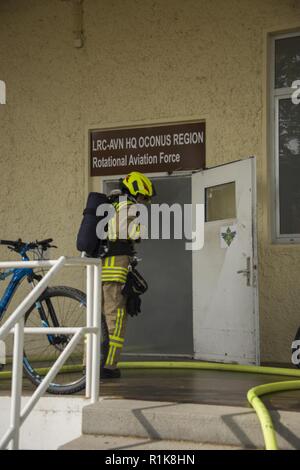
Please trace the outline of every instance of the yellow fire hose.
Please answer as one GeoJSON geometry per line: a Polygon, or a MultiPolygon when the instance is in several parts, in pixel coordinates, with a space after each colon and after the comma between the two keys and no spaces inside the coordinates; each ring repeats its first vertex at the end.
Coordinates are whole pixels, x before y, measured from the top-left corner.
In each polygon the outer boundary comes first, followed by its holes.
{"type": "MultiPolygon", "coordinates": [[[[277,375],[293,377],[297,377],[300,379],[300,370],[284,368],[256,366],[248,366],[228,364],[218,363],[196,362],[124,362],[119,364],[120,368],[127,369],[131,368],[142,369],[148,368],[165,369],[175,368],[180,369],[193,369],[212,370],[262,374],[267,375],[277,375]]],[[[291,390],[300,390],[300,380],[288,381],[266,384],[254,387],[248,391],[247,396],[248,401],[254,409],[260,422],[265,443],[266,450],[278,450],[276,434],[270,414],[262,401],[259,397],[266,394],[291,390]]]]}
{"type": "Polygon", "coordinates": [[[249,402],[255,410],[260,422],[264,438],[266,450],[278,450],[276,434],[272,421],[271,417],[267,409],[264,404],[259,397],[266,394],[291,390],[300,390],[300,380],[296,381],[276,382],[273,383],[261,385],[253,388],[249,390],[247,394],[247,398],[249,402]]]}
{"type": "MultiPolygon", "coordinates": [[[[59,373],[62,374],[78,372],[78,371],[83,370],[83,366],[81,365],[66,365],[61,368],[59,373]]],[[[0,372],[0,380],[7,380],[11,379],[12,375],[12,371],[2,371],[4,372],[0,372]]],[[[49,372],[50,368],[48,367],[43,367],[41,368],[37,368],[35,372],[41,376],[44,376],[49,372]]]]}
{"type": "MultiPolygon", "coordinates": [[[[228,371],[234,372],[253,373],[267,375],[276,375],[294,377],[300,378],[300,370],[284,368],[257,366],[248,366],[231,364],[200,362],[193,361],[187,362],[170,362],[166,361],[160,362],[154,362],[149,361],[145,362],[122,362],[117,365],[122,369],[190,369],[228,371]]],[[[300,390],[300,380],[287,381],[271,383],[257,386],[249,390],[247,394],[247,398],[249,402],[254,409],[260,422],[265,443],[266,450],[278,450],[276,434],[270,414],[262,401],[259,397],[267,394],[292,390],[300,390]]],[[[61,373],[75,372],[82,368],[82,365],[74,366],[65,366],[61,369],[61,373]]],[[[0,379],[7,379],[11,378],[11,372],[0,372],[0,379]]],[[[45,368],[37,369],[37,372],[42,375],[46,374],[49,369],[45,368]]]]}

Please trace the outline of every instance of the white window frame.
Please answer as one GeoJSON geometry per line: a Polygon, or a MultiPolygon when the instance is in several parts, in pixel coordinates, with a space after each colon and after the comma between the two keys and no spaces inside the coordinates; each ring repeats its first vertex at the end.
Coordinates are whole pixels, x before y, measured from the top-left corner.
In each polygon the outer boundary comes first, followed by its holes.
{"type": "Polygon", "coordinates": [[[275,43],[277,40],[300,36],[300,31],[286,34],[276,35],[272,36],[271,41],[271,48],[270,63],[271,67],[270,78],[270,101],[271,105],[270,110],[270,141],[272,172],[272,203],[271,207],[272,213],[272,238],[274,243],[291,244],[300,243],[300,234],[284,234],[280,233],[280,220],[279,177],[279,111],[279,104],[281,99],[292,99],[292,94],[296,91],[292,87],[276,89],[275,86],[275,43]]]}

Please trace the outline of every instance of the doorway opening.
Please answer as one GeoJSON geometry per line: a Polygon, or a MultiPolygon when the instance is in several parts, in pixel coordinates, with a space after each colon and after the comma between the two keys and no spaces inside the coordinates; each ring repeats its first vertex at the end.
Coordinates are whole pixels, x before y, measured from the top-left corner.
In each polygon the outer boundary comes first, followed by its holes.
{"type": "MultiPolygon", "coordinates": [[[[172,239],[167,240],[161,239],[157,240],[147,239],[136,245],[137,255],[142,259],[137,268],[149,283],[149,289],[146,294],[142,296],[142,313],[134,318],[129,317],[123,352],[123,361],[130,357],[166,357],[183,357],[192,358],[194,353],[193,340],[193,285],[192,252],[185,249],[185,239],[172,239]]],[[[156,189],[157,196],[153,199],[153,203],[160,204],[166,203],[170,206],[175,203],[182,205],[192,203],[192,192],[191,175],[179,176],[151,177],[156,189]]],[[[118,187],[118,179],[103,181],[103,189],[108,194],[118,187]]],[[[174,221],[171,216],[171,235],[174,221]]]]}

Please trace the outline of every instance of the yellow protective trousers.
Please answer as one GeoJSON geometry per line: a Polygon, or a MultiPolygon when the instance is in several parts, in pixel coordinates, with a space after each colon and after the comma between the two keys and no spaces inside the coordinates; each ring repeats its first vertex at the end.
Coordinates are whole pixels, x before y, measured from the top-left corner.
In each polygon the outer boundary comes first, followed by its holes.
{"type": "Polygon", "coordinates": [[[117,364],[120,359],[120,355],[123,347],[127,321],[126,304],[126,298],[122,293],[122,288],[125,283],[130,259],[126,254],[121,256],[114,256],[105,258],[103,263],[102,272],[102,311],[106,319],[109,333],[109,350],[105,366],[107,368],[112,369],[116,368],[117,364]]]}

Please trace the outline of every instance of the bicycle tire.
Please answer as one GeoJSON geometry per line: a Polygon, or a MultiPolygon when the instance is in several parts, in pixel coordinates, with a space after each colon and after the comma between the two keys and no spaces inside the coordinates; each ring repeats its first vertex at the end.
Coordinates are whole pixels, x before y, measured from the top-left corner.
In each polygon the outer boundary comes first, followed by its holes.
{"type": "MultiPolygon", "coordinates": [[[[86,295],[79,290],[71,287],[64,286],[48,287],[38,300],[38,302],[25,314],[25,326],[43,326],[46,328],[45,324],[41,324],[41,317],[36,307],[39,302],[44,308],[48,309],[48,326],[62,326],[67,327],[82,326],[86,326],[86,295]],[[71,311],[71,316],[67,318],[56,308],[55,314],[58,321],[58,325],[54,325],[50,317],[48,305],[53,305],[54,300],[65,299],[74,301],[78,305],[80,309],[84,308],[84,312],[79,319],[74,318],[73,311],[71,311]]],[[[35,386],[39,385],[49,369],[66,346],[72,337],[72,335],[33,335],[25,334],[24,341],[24,351],[23,366],[25,375],[35,386]],[[41,349],[42,342],[46,337],[47,353],[50,357],[42,356],[41,349]],[[51,344],[52,340],[60,339],[63,344],[51,344]],[[41,364],[46,371],[41,372],[41,364]]],[[[60,382],[57,381],[58,375],[55,377],[54,382],[49,385],[47,392],[51,394],[61,395],[77,393],[85,388],[86,381],[84,361],[84,354],[85,346],[84,339],[82,339],[82,363],[77,366],[70,364],[72,355],[67,360],[64,366],[66,366],[70,369],[78,367],[78,373],[79,377],[71,382],[61,383],[62,379],[59,376],[60,382]]],[[[104,365],[108,354],[109,340],[108,328],[103,314],[101,317],[101,351],[100,366],[104,365]]],[[[64,377],[69,374],[59,374],[64,377]]],[[[74,353],[79,345],[78,345],[73,353],[74,360],[74,353]]]]}

